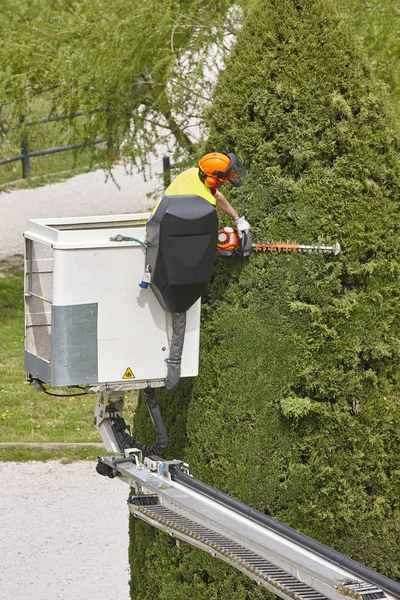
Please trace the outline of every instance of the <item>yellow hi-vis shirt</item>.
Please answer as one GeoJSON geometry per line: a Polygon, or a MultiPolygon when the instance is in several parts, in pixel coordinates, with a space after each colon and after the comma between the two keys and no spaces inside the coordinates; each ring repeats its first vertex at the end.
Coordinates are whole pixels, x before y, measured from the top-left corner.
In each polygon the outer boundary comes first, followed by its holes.
{"type": "MultiPolygon", "coordinates": [[[[198,168],[193,167],[187,170],[178,175],[167,188],[164,193],[164,196],[180,195],[184,196],[193,195],[197,195],[211,203],[214,206],[216,206],[216,201],[211,191],[200,179],[198,173],[198,168]]],[[[152,212],[154,214],[163,198],[160,198],[152,212]]]]}

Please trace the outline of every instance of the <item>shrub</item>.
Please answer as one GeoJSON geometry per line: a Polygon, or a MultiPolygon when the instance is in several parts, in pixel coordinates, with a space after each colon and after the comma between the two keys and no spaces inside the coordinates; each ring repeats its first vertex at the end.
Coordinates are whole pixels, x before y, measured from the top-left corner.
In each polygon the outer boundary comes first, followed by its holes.
{"type": "MultiPolygon", "coordinates": [[[[330,0],[256,0],[247,15],[225,70],[217,84],[208,117],[210,134],[206,150],[235,151],[249,170],[246,185],[231,192],[230,200],[251,222],[254,236],[262,239],[295,238],[304,242],[340,242],[343,251],[338,257],[323,255],[252,255],[248,261],[217,261],[208,294],[203,300],[200,375],[191,385],[184,384],[170,407],[165,403],[164,410],[172,421],[182,402],[187,412],[187,442],[183,437],[179,457],[189,461],[195,476],[389,576],[400,577],[399,440],[400,425],[399,368],[399,138],[385,89],[372,75],[362,49],[330,0]]],[[[191,598],[221,598],[223,581],[213,578],[210,568],[230,572],[229,568],[212,566],[206,556],[187,563],[184,579],[175,564],[177,550],[168,551],[158,534],[147,550],[154,555],[142,569],[142,582],[167,553],[156,598],[166,598],[165,582],[172,577],[177,590],[196,575],[202,583],[192,588],[191,598]]],[[[240,599],[267,595],[232,574],[239,587],[233,586],[229,598],[240,599]]]]}

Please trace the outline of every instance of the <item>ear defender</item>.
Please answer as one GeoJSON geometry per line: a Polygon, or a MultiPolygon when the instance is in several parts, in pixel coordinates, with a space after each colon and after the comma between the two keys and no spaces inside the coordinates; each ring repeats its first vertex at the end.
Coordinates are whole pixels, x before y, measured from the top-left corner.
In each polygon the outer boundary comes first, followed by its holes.
{"type": "Polygon", "coordinates": [[[212,188],[215,187],[217,180],[216,178],[211,176],[207,176],[204,181],[204,183],[208,188],[212,188]]]}

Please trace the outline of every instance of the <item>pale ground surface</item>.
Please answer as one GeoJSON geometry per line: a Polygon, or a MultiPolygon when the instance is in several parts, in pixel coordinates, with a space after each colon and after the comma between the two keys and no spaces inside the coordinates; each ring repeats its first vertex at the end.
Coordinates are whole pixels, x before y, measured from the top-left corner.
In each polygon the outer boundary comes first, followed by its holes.
{"type": "Polygon", "coordinates": [[[128,513],[127,502],[129,487],[122,482],[98,475],[93,462],[79,462],[65,465],[59,462],[0,463],[0,596],[1,600],[129,600],[128,529],[128,513]]]}
{"type": "MultiPolygon", "coordinates": [[[[30,463],[0,463],[0,600],[129,600],[128,531],[127,484],[97,475],[93,462],[83,462],[66,465],[56,462],[34,462],[30,463]]],[[[34,189],[16,190],[9,193],[0,193],[0,259],[23,253],[23,231],[27,229],[28,219],[69,216],[88,216],[137,212],[146,212],[156,201],[146,199],[146,193],[153,191],[159,184],[158,180],[146,183],[140,175],[128,176],[122,166],[116,166],[113,173],[121,189],[110,180],[105,184],[105,174],[101,170],[77,176],[65,181],[34,189]]],[[[154,165],[154,172],[162,172],[161,160],[154,165]]]]}
{"type": "MultiPolygon", "coordinates": [[[[139,212],[146,212],[155,205],[156,200],[147,198],[146,194],[156,189],[159,184],[159,179],[145,182],[141,175],[128,175],[123,166],[117,166],[112,169],[120,190],[110,178],[106,183],[106,176],[103,170],[94,171],[86,174],[78,175],[65,181],[37,188],[15,190],[8,193],[0,192],[0,260],[18,254],[23,254],[24,243],[22,234],[27,228],[29,219],[36,219],[49,217],[94,216],[139,212]]],[[[155,162],[153,166],[155,173],[162,173],[162,159],[155,162]]]]}

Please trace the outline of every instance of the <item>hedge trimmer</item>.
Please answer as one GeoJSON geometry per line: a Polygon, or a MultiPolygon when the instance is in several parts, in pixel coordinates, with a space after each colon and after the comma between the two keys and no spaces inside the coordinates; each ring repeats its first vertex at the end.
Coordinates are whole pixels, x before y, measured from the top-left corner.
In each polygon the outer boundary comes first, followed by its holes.
{"type": "Polygon", "coordinates": [[[220,256],[227,257],[239,256],[243,258],[248,256],[253,249],[257,253],[261,252],[265,253],[274,251],[287,253],[291,252],[314,253],[322,252],[323,253],[332,253],[336,256],[340,251],[340,244],[331,245],[319,244],[312,245],[306,244],[300,244],[296,242],[270,241],[252,242],[252,235],[249,231],[248,235],[244,233],[240,239],[237,230],[231,227],[223,227],[218,234],[217,250],[220,256]]]}

